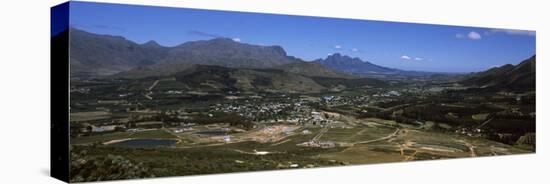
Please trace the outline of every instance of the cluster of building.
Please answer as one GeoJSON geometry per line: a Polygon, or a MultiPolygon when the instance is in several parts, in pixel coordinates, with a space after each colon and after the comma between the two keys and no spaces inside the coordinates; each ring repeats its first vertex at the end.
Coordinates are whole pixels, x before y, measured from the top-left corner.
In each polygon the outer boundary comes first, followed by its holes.
{"type": "Polygon", "coordinates": [[[297,144],[297,146],[308,147],[328,148],[333,148],[339,145],[336,142],[332,141],[308,141],[303,143],[297,144]]]}

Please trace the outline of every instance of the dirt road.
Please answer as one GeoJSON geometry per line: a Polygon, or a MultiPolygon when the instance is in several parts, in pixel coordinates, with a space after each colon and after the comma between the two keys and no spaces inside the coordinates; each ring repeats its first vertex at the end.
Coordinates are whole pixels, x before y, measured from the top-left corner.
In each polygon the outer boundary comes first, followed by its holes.
{"type": "Polygon", "coordinates": [[[329,126],[325,127],[319,131],[319,132],[314,138],[313,137],[311,141],[313,142],[314,141],[318,141],[322,136],[322,135],[328,131],[328,127],[329,126]]]}
{"type": "Polygon", "coordinates": [[[378,138],[378,139],[363,141],[357,142],[354,144],[367,144],[369,143],[381,141],[390,139],[398,135],[398,134],[400,130],[398,127],[394,132],[384,137],[378,138]]]}

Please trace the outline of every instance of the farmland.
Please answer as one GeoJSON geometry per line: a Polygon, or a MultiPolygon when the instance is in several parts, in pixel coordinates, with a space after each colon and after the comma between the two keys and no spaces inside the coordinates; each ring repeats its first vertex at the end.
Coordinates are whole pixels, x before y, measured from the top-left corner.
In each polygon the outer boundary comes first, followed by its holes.
{"type": "MultiPolygon", "coordinates": [[[[516,128],[530,122],[530,117],[516,113],[523,110],[528,112],[524,105],[499,100],[498,104],[490,102],[477,105],[470,101],[452,102],[452,95],[439,93],[427,101],[420,96],[415,100],[398,96],[379,96],[383,91],[363,93],[359,90],[335,96],[324,94],[301,94],[297,95],[252,93],[248,94],[215,94],[221,97],[203,96],[201,101],[193,97],[197,92],[174,92],[173,83],[158,82],[153,90],[172,91],[168,93],[152,93],[152,100],[140,97],[125,97],[125,102],[95,104],[110,109],[109,111],[89,111],[82,109],[73,115],[72,125],[82,131],[74,131],[71,140],[71,148],[80,162],[74,168],[75,176],[74,181],[93,181],[97,171],[86,169],[90,162],[103,161],[108,158],[124,160],[146,171],[143,175],[132,175],[127,177],[171,176],[281,169],[303,168],[442,159],[532,153],[535,149],[527,142],[515,143],[524,133],[535,131],[527,126],[522,129],[516,128]],[[133,140],[149,142],[146,144],[123,144],[133,140]],[[178,99],[176,103],[160,106],[157,105],[178,99]],[[511,106],[516,112],[507,111],[511,106]],[[158,143],[154,141],[174,141],[158,143]],[[519,117],[511,120],[510,116],[519,117]],[[86,118],[78,118],[86,114],[86,118]],[[500,126],[503,122],[508,126],[500,126]]],[[[145,89],[151,86],[143,85],[145,89]]]]}

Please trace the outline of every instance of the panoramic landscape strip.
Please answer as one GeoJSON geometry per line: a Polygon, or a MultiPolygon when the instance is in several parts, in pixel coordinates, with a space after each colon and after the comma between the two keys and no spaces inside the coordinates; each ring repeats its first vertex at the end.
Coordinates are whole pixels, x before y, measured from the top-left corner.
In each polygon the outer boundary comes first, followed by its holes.
{"type": "Polygon", "coordinates": [[[534,153],[536,149],[535,31],[400,23],[236,12],[81,2],[69,2],[69,25],[52,31],[52,44],[64,44],[63,38],[68,38],[70,77],[70,134],[69,177],[71,182],[97,181],[125,179],[335,166],[534,153]]]}

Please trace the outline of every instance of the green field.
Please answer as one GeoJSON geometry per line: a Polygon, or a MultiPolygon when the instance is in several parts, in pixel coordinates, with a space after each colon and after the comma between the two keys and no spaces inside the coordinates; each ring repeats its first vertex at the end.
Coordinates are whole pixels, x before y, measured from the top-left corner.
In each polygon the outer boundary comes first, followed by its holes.
{"type": "Polygon", "coordinates": [[[113,140],[124,139],[130,139],[128,138],[135,139],[173,139],[177,137],[161,129],[156,130],[148,130],[134,133],[126,132],[119,132],[96,135],[80,137],[75,138],[71,138],[71,144],[84,144],[97,143],[101,143],[113,140]]]}
{"type": "MultiPolygon", "coordinates": [[[[296,129],[293,134],[289,135],[278,141],[262,143],[239,138],[244,138],[262,129],[258,129],[232,135],[235,141],[226,143],[213,137],[198,136],[190,132],[173,135],[168,129],[161,129],[145,131],[134,133],[122,132],[76,138],[71,140],[73,152],[83,154],[77,156],[80,158],[105,162],[103,159],[127,160],[126,162],[138,165],[147,171],[145,176],[126,176],[130,177],[150,177],[149,174],[156,176],[173,176],[218,173],[297,168],[334,166],[352,164],[363,164],[397,162],[412,160],[427,160],[448,158],[471,157],[494,155],[504,155],[531,152],[485,139],[427,131],[420,129],[414,129],[404,128],[398,124],[371,119],[370,122],[386,123],[400,128],[379,124],[375,126],[360,125],[350,128],[327,128],[325,133],[320,136],[319,141],[332,141],[346,143],[345,146],[338,146],[330,148],[309,147],[297,146],[297,144],[311,141],[321,133],[324,128],[306,128],[312,133],[308,134],[301,133],[304,128],[296,129]],[[107,141],[127,138],[140,139],[176,139],[181,141],[173,146],[155,147],[119,147],[99,144],[86,145],[90,143],[102,143],[107,141]],[[267,154],[256,154],[264,151],[267,154]]],[[[82,176],[96,177],[98,171],[82,169],[91,165],[82,164],[75,166],[82,176]]],[[[85,177],[73,181],[89,181],[85,177]]],[[[206,127],[198,127],[196,131],[205,130],[206,127]]],[[[212,128],[221,126],[207,126],[212,128]]],[[[116,162],[109,160],[107,162],[116,162]]]]}

